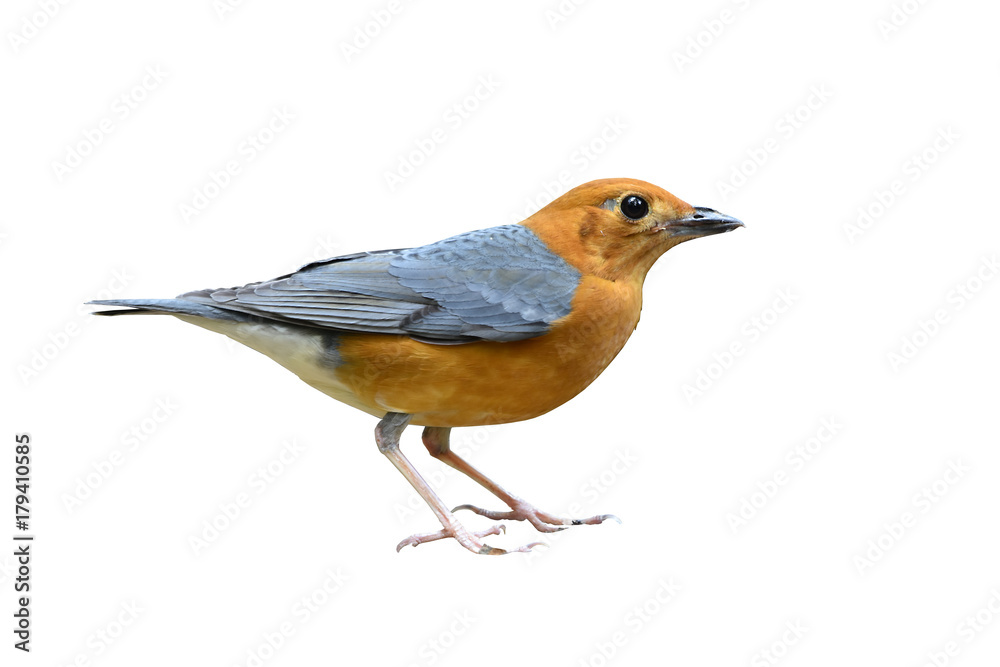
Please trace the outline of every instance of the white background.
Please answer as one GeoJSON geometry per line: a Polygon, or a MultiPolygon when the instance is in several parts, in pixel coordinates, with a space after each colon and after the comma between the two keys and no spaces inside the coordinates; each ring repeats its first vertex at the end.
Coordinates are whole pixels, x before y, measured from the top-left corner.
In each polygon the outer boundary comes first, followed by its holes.
{"type": "MultiPolygon", "coordinates": [[[[995,664],[1000,651],[1000,455],[997,451],[997,251],[998,5],[987,2],[867,2],[563,3],[528,3],[403,2],[383,28],[387,3],[247,2],[220,13],[220,3],[48,2],[13,1],[3,11],[1,272],[5,288],[3,508],[11,512],[13,435],[33,436],[33,652],[12,650],[13,547],[1,549],[3,664],[88,665],[579,664],[845,665],[995,664]],[[641,326],[612,366],[578,399],[530,423],[456,431],[472,461],[515,492],[553,512],[616,513],[624,523],[571,529],[531,556],[477,557],[446,541],[394,552],[400,538],[438,527],[425,506],[408,513],[409,487],[375,449],[372,417],[327,399],[268,359],[171,318],[96,319],[80,303],[96,297],[161,297],[274,277],[316,257],[422,244],[459,232],[518,220],[555,192],[599,177],[648,179],[689,202],[740,217],[747,229],[677,247],[650,272],[641,326]],[[252,502],[196,556],[190,541],[242,493],[252,502]],[[392,190],[385,178],[438,128],[445,140],[392,190]],[[291,441],[301,450],[260,493],[251,478],[291,441]],[[276,110],[295,117],[249,160],[245,142],[268,126],[276,110]],[[231,159],[241,170],[220,190],[209,185],[231,159]],[[187,221],[181,207],[207,191],[212,200],[187,221]],[[366,26],[376,35],[349,57],[344,50],[366,26]],[[301,598],[318,600],[307,616],[301,598]]],[[[439,490],[447,503],[499,504],[471,482],[448,475],[439,490]]],[[[429,477],[440,470],[409,429],[403,448],[429,477]]],[[[490,542],[510,548],[537,538],[530,527],[516,524],[490,542]]]]}

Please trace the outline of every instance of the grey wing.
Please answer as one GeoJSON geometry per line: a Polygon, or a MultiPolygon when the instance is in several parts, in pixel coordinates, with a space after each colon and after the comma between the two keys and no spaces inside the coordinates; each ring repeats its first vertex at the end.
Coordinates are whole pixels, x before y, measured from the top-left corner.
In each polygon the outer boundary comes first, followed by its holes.
{"type": "Polygon", "coordinates": [[[538,336],[548,331],[550,323],[568,314],[581,273],[547,248],[530,229],[519,225],[506,225],[463,234],[420,248],[354,254],[308,264],[296,272],[273,280],[237,288],[190,292],[178,298],[228,310],[327,329],[357,332],[403,334],[433,343],[460,343],[478,340],[511,341],[538,336]]]}

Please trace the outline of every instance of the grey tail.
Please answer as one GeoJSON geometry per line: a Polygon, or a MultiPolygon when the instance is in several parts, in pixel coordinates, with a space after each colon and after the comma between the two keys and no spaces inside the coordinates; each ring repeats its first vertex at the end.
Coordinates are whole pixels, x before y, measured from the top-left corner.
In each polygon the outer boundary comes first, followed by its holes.
{"type": "Polygon", "coordinates": [[[208,305],[181,299],[119,299],[115,300],[98,300],[86,302],[89,304],[105,306],[118,306],[128,308],[128,310],[113,310],[95,311],[93,315],[109,316],[143,314],[179,314],[203,317],[216,320],[249,321],[251,316],[240,313],[226,310],[208,305]]]}

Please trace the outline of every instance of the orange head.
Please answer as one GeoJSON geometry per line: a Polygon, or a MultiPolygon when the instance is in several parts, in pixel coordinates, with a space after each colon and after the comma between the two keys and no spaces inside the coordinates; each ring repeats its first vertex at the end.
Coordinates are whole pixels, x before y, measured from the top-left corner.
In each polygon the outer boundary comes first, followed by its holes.
{"type": "Polygon", "coordinates": [[[740,221],[707,208],[693,207],[657,186],[636,179],[619,178],[596,180],[574,188],[521,223],[531,229],[553,250],[586,275],[593,275],[611,280],[642,280],[658,257],[675,245],[694,238],[730,231],[744,225],[740,221]]]}

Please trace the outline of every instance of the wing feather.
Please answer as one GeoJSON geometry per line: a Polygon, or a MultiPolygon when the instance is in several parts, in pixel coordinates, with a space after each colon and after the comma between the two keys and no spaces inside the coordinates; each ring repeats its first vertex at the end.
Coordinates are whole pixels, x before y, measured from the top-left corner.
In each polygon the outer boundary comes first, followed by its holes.
{"type": "Polygon", "coordinates": [[[547,247],[531,230],[518,224],[473,231],[417,248],[354,254],[304,265],[299,271],[272,280],[233,288],[190,292],[178,298],[227,310],[327,329],[409,335],[420,340],[445,344],[479,340],[510,341],[539,336],[547,331],[552,322],[568,314],[581,274],[547,247]]]}

